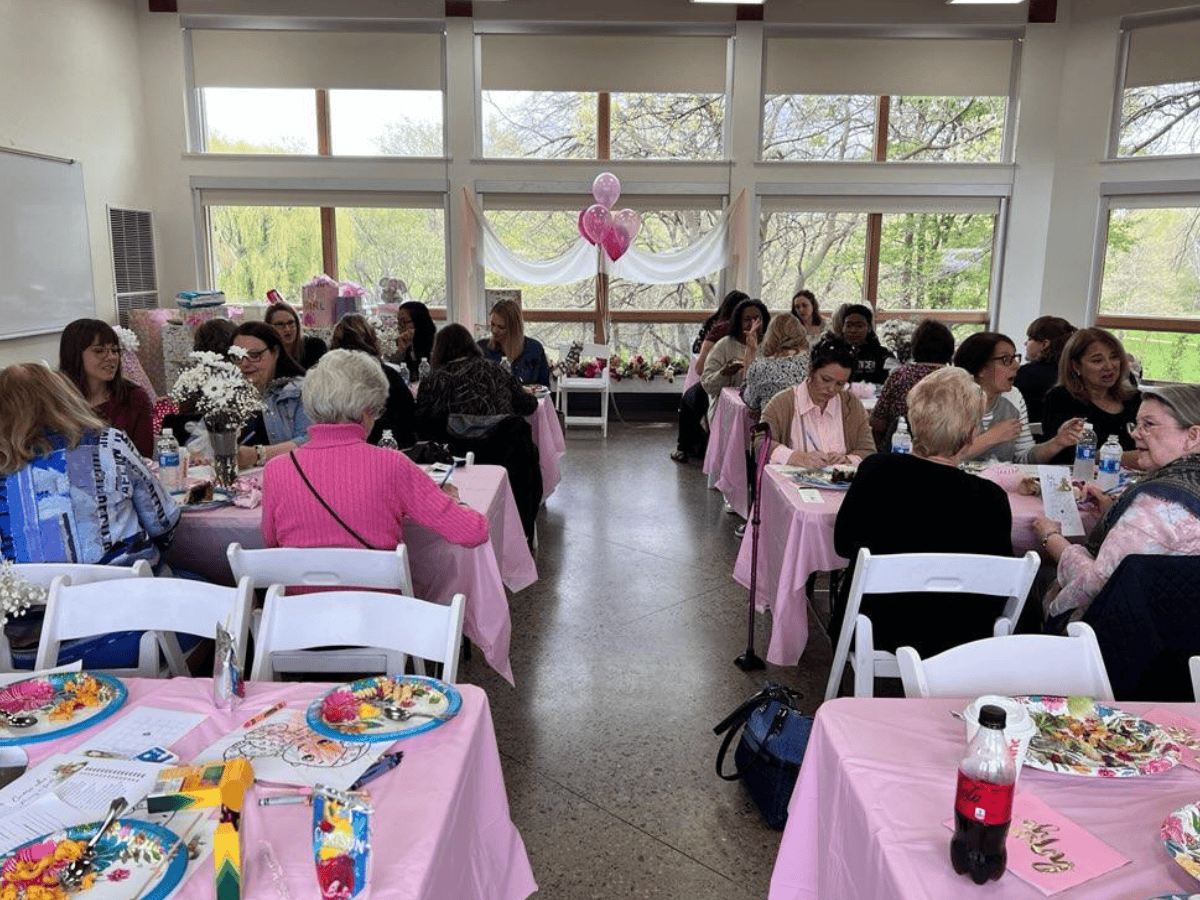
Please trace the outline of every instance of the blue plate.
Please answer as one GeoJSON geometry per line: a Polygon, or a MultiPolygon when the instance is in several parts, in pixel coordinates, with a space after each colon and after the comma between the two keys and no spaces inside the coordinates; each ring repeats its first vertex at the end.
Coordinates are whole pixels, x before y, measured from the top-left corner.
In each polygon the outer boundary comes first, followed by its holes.
{"type": "Polygon", "coordinates": [[[404,694],[399,707],[415,712],[430,712],[445,716],[455,716],[462,708],[462,697],[458,690],[452,685],[430,677],[409,675],[393,678],[383,675],[362,679],[333,688],[312,702],[307,709],[307,724],[314,732],[344,742],[389,742],[427,732],[447,723],[443,720],[416,715],[402,722],[389,719],[383,713],[384,699],[404,694]],[[352,717],[342,721],[329,721],[323,713],[327,697],[344,691],[353,695],[354,705],[345,697],[343,707],[352,717]]]}
{"type": "Polygon", "coordinates": [[[127,698],[127,690],[120,680],[107,673],[82,671],[41,675],[19,681],[0,689],[0,711],[19,717],[32,717],[37,722],[24,728],[6,723],[4,715],[0,714],[0,746],[13,746],[49,741],[82,731],[109,717],[121,707],[127,698]]]}

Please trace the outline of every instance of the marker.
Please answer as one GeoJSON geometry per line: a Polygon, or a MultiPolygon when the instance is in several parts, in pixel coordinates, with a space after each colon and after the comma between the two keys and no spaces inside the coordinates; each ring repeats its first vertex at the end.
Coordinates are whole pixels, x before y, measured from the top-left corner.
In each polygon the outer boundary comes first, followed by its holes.
{"type": "Polygon", "coordinates": [[[358,790],[368,783],[374,780],[399,765],[404,755],[403,750],[383,755],[368,767],[363,773],[351,786],[349,790],[353,792],[358,790]]]}
{"type": "Polygon", "coordinates": [[[258,802],[260,806],[287,805],[294,805],[308,803],[311,797],[310,793],[299,793],[295,794],[284,794],[260,798],[258,802]]]}
{"type": "Polygon", "coordinates": [[[244,729],[249,728],[260,723],[273,714],[286,706],[286,701],[280,701],[267,708],[257,715],[247,720],[242,727],[244,729]]]}

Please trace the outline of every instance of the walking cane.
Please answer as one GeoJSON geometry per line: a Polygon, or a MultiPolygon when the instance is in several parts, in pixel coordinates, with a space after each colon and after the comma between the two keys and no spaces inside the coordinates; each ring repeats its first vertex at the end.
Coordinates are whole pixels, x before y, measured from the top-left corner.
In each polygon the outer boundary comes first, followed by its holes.
{"type": "Polygon", "coordinates": [[[755,433],[762,433],[764,437],[755,469],[755,492],[750,521],[752,554],[747,617],[747,647],[744,653],[735,659],[735,665],[744,671],[763,670],[766,663],[755,653],[754,644],[755,619],[756,609],[755,604],[757,577],[759,532],[761,521],[762,480],[766,462],[769,457],[771,444],[770,424],[766,422],[760,422],[751,428],[751,444],[755,433]]]}

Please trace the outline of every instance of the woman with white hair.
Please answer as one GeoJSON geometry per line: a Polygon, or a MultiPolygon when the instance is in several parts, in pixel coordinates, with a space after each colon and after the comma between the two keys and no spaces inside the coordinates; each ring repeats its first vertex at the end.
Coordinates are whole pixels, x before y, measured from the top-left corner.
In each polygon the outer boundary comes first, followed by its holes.
{"type": "MultiPolygon", "coordinates": [[[[874,554],[938,552],[1012,556],[1010,505],[1004,490],[992,482],[956,468],[973,438],[985,403],[984,392],[965,370],[945,367],[926,376],[908,392],[907,402],[913,440],[913,454],[875,454],[864,458],[838,512],[834,534],[836,553],[853,561],[862,547],[874,554]]],[[[935,595],[890,595],[878,602],[865,597],[861,611],[872,619],[877,649],[892,650],[901,645],[913,645],[923,657],[971,639],[989,636],[1003,602],[1001,598],[939,597],[935,595]]],[[[838,627],[845,607],[845,590],[833,613],[838,627]]],[[[841,581],[847,590],[853,572],[841,581]]]]}
{"type": "Polygon", "coordinates": [[[475,547],[489,538],[486,517],[460,503],[452,486],[441,489],[402,453],[368,444],[366,438],[387,401],[388,383],[378,362],[364,353],[340,349],[327,352],[305,379],[301,398],[311,422],[307,444],[269,461],[263,475],[263,536],[267,546],[393,548],[404,539],[402,521],[409,518],[457,545],[475,547]]]}

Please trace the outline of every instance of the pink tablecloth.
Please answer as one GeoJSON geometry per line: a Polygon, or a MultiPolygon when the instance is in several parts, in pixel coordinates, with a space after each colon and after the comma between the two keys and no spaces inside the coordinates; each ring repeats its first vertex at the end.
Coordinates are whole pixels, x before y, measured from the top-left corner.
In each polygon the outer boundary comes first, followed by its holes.
{"type": "MultiPolygon", "coordinates": [[[[789,816],[771,880],[769,900],[950,900],[978,896],[996,900],[1036,900],[1044,895],[1011,873],[981,888],[953,872],[948,853],[951,831],[943,825],[952,815],[956,768],[966,740],[962,723],[946,713],[964,708],[966,700],[843,698],[821,705],[789,810],[789,816]]],[[[1078,886],[1052,895],[1058,900],[1138,900],[1176,892],[1195,893],[1198,884],[1170,858],[1157,835],[1164,817],[1200,796],[1200,773],[1181,766],[1160,775],[1124,779],[1086,778],[1023,769],[1017,789],[1031,793],[1130,859],[1130,863],[1078,886]]],[[[1199,720],[1200,705],[1121,702],[1119,707],[1138,714],[1160,704],[1199,720]]]]}
{"type": "Polygon", "coordinates": [[[748,518],[747,452],[750,428],[753,422],[737,388],[723,388],[718,397],[716,409],[710,423],[709,439],[702,470],[710,476],[710,484],[722,492],[733,511],[744,518],[748,518]]]}
{"type": "MultiPolygon", "coordinates": [[[[404,523],[415,593],[422,598],[446,604],[459,591],[467,597],[463,632],[480,650],[489,664],[512,684],[513,680],[509,658],[511,625],[506,589],[516,592],[537,581],[537,571],[527,543],[504,468],[480,465],[457,469],[452,479],[463,500],[489,518],[490,541],[474,549],[449,544],[439,536],[411,522],[404,523]]],[[[197,573],[217,583],[233,583],[224,550],[234,540],[247,549],[262,549],[261,509],[250,510],[229,506],[210,511],[185,511],[165,559],[173,567],[197,573]]]]}
{"type": "MultiPolygon", "coordinates": [[[[452,723],[397,743],[405,753],[402,766],[369,785],[373,804],[373,853],[370,894],[376,900],[472,900],[521,900],[537,890],[521,837],[511,820],[487,695],[477,687],[462,684],[463,709],[452,723]]],[[[185,762],[256,713],[280,699],[300,710],[329,686],[310,683],[248,682],[246,698],[236,713],[214,709],[210,679],[173,678],[169,680],[125,679],[130,701],[105,727],[139,704],[205,714],[209,717],[172,748],[185,762]]],[[[256,787],[248,796],[240,822],[243,863],[243,898],[280,897],[260,847],[266,840],[278,860],[290,895],[299,899],[318,896],[310,841],[311,811],[305,806],[260,807],[256,802],[264,789],[256,787]]],[[[176,900],[205,900],[214,896],[212,859],[191,864],[176,900]]],[[[91,732],[87,731],[60,740],[27,746],[31,765],[80,745],[91,732]]]]}
{"type": "MultiPolygon", "coordinates": [[[[806,584],[811,573],[842,569],[850,562],[836,553],[833,542],[834,526],[844,491],[820,491],[821,503],[802,503],[797,485],[772,464],[764,474],[755,598],[757,608],[772,610],[772,629],[766,659],[774,664],[795,665],[807,644],[808,624],[806,584]]],[[[1014,552],[1021,554],[1041,546],[1032,529],[1032,519],[1043,511],[1041,498],[1008,493],[1012,515],[1012,539],[1014,552]]],[[[753,532],[748,528],[740,546],[734,572],[734,580],[748,588],[750,583],[753,532]]],[[[1085,531],[1094,521],[1094,517],[1084,516],[1085,531]]]]}
{"type": "Polygon", "coordinates": [[[538,406],[534,413],[527,417],[532,427],[534,442],[539,450],[539,461],[543,484],[543,501],[550,496],[561,479],[560,460],[566,451],[565,438],[554,406],[548,397],[538,399],[538,406]]]}

